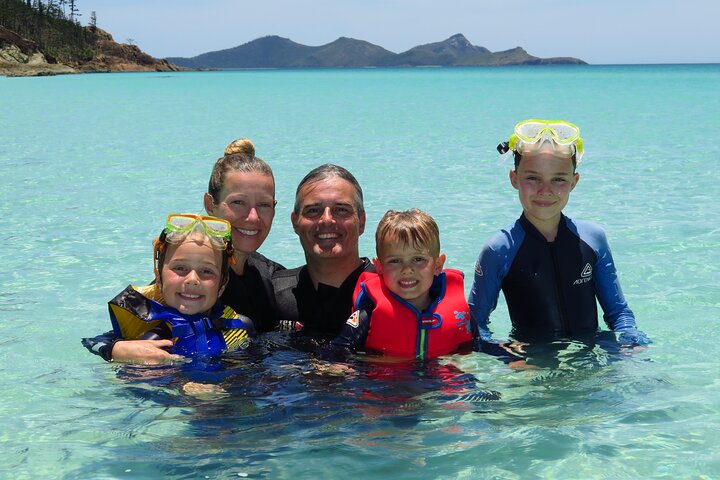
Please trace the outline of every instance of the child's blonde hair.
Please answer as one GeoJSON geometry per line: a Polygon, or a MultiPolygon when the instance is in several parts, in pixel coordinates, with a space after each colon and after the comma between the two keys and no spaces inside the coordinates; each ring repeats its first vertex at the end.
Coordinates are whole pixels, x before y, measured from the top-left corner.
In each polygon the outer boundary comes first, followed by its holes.
{"type": "Polygon", "coordinates": [[[381,249],[384,241],[390,238],[405,245],[409,245],[418,249],[427,248],[431,256],[436,257],[440,254],[439,228],[433,217],[418,208],[404,211],[388,210],[379,222],[376,232],[376,252],[379,258],[381,254],[381,249]]]}

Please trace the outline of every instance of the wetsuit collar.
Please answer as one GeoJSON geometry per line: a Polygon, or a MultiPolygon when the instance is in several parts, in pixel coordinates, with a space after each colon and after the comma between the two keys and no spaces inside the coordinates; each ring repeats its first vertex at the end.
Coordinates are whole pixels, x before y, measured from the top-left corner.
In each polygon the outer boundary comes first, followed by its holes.
{"type": "MultiPolygon", "coordinates": [[[[548,243],[554,243],[552,242],[548,242],[544,235],[533,225],[523,212],[520,216],[519,221],[521,225],[527,234],[532,236],[538,239],[548,243]]],[[[558,232],[556,238],[559,236],[561,231],[567,228],[567,218],[562,212],[558,226],[558,232]]]]}

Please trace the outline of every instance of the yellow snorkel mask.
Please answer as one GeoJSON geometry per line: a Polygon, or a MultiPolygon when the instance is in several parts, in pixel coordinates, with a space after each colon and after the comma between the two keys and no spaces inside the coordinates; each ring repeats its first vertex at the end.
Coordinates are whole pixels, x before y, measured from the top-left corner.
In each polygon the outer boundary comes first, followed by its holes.
{"type": "Polygon", "coordinates": [[[182,244],[190,235],[201,235],[203,240],[207,240],[212,248],[223,252],[223,280],[226,275],[228,261],[232,265],[236,264],[231,238],[231,224],[225,220],[214,217],[189,214],[170,214],[167,219],[166,225],[159,237],[155,239],[153,246],[154,250],[154,267],[156,275],[161,269],[168,244],[182,244]]]}
{"type": "Polygon", "coordinates": [[[556,155],[568,158],[574,156],[578,165],[584,153],[582,140],[579,129],[575,124],[558,120],[541,120],[531,119],[518,123],[508,142],[501,143],[497,148],[502,155],[512,151],[522,155],[529,155],[537,152],[548,143],[556,155]]]}
{"type": "Polygon", "coordinates": [[[167,242],[172,243],[180,243],[184,241],[186,237],[195,232],[205,236],[209,240],[212,247],[219,250],[224,250],[231,239],[231,224],[225,220],[209,216],[202,216],[191,214],[172,214],[168,216],[166,225],[163,233],[167,242]]]}

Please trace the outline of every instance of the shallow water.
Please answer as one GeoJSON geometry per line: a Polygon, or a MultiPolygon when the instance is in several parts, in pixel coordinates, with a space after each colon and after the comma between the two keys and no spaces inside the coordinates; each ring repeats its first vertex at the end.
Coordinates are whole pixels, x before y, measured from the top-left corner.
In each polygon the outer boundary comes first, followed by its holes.
{"type": "MultiPolygon", "coordinates": [[[[0,474],[15,478],[311,478],[333,478],[353,472],[373,478],[720,478],[720,373],[718,268],[720,176],[716,170],[720,148],[707,133],[720,130],[719,65],[304,71],[265,71],[87,75],[41,78],[0,78],[0,208],[5,238],[0,276],[0,474]],[[327,161],[342,164],[356,174],[365,191],[369,227],[361,240],[361,253],[372,257],[374,228],[386,209],[424,208],[439,221],[448,266],[470,273],[481,245],[490,234],[514,220],[521,211],[495,147],[518,120],[531,117],[568,119],[581,126],[587,152],[566,213],[602,223],[609,237],[625,293],[641,327],[655,342],[646,350],[629,354],[571,344],[552,359],[539,354],[534,370],[518,371],[477,352],[411,368],[354,362],[353,372],[340,376],[319,372],[317,363],[278,333],[265,339],[250,353],[231,357],[212,370],[183,366],[144,367],[107,364],[87,352],[78,340],[108,329],[106,301],[129,283],[141,283],[151,278],[151,243],[170,211],[200,211],[211,165],[231,139],[248,135],[275,171],[279,203],[274,227],[261,252],[289,267],[302,263],[302,252],[288,221],[295,185],[309,169],[327,161]],[[199,397],[182,392],[187,380],[221,385],[222,395],[199,397]]],[[[491,323],[498,338],[508,333],[507,312],[502,300],[491,323]]]]}

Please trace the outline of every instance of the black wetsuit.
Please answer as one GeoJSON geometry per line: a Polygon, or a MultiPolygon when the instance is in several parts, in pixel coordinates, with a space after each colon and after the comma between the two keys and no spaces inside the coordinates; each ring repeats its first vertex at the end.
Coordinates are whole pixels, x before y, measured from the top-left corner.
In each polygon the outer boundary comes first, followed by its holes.
{"type": "Polygon", "coordinates": [[[232,308],[238,313],[250,318],[253,322],[256,332],[262,333],[274,330],[277,326],[278,320],[276,313],[275,297],[271,280],[275,272],[285,270],[283,266],[255,252],[248,256],[244,269],[243,275],[239,276],[230,270],[229,282],[220,299],[221,303],[232,308]]]}
{"type": "Polygon", "coordinates": [[[491,342],[491,333],[488,327],[490,313],[495,308],[500,290],[504,293],[512,323],[511,337],[526,342],[545,342],[560,339],[583,339],[594,336],[598,329],[597,298],[603,310],[605,323],[615,332],[621,333],[621,339],[634,344],[645,344],[650,342],[646,335],[637,329],[635,319],[624,298],[608,243],[603,230],[595,223],[573,220],[562,214],[555,240],[550,243],[523,215],[513,224],[492,237],[484,247],[476,264],[474,282],[468,302],[477,327],[476,337],[483,342],[491,342]]]}
{"type": "Polygon", "coordinates": [[[294,269],[276,271],[272,280],[276,298],[278,318],[285,325],[291,325],[298,324],[302,333],[308,336],[320,338],[333,338],[340,333],[353,308],[352,299],[357,280],[363,271],[374,271],[374,267],[368,258],[362,258],[362,264],[347,277],[340,287],[334,287],[320,283],[316,291],[305,265],[294,269]]]}

